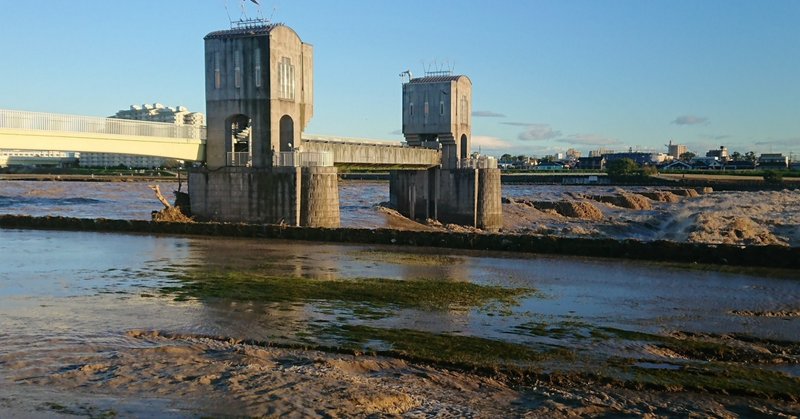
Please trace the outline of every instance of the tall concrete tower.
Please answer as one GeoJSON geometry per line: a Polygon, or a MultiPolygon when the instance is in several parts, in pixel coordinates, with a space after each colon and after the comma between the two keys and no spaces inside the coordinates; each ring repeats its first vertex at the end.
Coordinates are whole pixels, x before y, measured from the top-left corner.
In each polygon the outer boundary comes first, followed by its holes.
{"type": "Polygon", "coordinates": [[[205,38],[206,102],[207,122],[206,167],[194,169],[189,176],[189,193],[192,214],[199,219],[232,222],[277,223],[300,226],[339,227],[338,174],[335,167],[303,164],[293,149],[301,143],[301,135],[313,115],[313,68],[312,47],[302,42],[297,34],[287,26],[255,20],[237,22],[232,29],[209,33],[205,38]],[[273,158],[285,151],[286,161],[273,158]]]}
{"type": "Polygon", "coordinates": [[[228,166],[250,166],[256,168],[271,167],[273,152],[290,151],[293,146],[300,144],[301,135],[313,115],[313,49],[311,45],[303,43],[295,31],[282,24],[240,25],[232,29],[209,33],[205,38],[206,106],[208,134],[206,154],[208,168],[213,169],[228,166]]]}
{"type": "Polygon", "coordinates": [[[466,75],[433,75],[417,78],[412,78],[403,85],[403,133],[409,146],[421,146],[442,148],[442,169],[454,169],[458,167],[459,160],[470,157],[471,147],[471,100],[472,82],[466,75]]]}

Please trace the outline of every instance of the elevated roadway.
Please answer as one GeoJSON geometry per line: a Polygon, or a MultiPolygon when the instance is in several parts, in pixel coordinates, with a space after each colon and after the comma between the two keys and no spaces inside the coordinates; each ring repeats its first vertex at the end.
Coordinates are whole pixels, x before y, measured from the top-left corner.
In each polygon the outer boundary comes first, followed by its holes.
{"type": "MultiPolygon", "coordinates": [[[[190,161],[205,161],[206,128],[202,127],[98,117],[31,112],[0,109],[0,149],[21,150],[44,150],[92,153],[112,153],[159,157],[190,161]]],[[[441,161],[441,151],[412,147],[400,142],[329,136],[311,135],[303,135],[301,152],[330,153],[335,166],[361,166],[403,168],[423,168],[437,166],[441,161]]]]}

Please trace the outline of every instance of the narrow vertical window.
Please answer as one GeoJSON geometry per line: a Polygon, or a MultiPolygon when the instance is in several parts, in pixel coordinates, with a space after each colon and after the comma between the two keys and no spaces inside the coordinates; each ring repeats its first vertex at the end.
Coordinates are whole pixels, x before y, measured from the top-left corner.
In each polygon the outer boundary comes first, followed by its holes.
{"type": "Polygon", "coordinates": [[[287,57],[283,57],[279,64],[279,98],[295,101],[295,84],[294,65],[291,64],[291,59],[287,57]]]}
{"type": "Polygon", "coordinates": [[[427,99],[427,97],[424,103],[424,122],[426,125],[428,121],[429,109],[429,103],[427,99]]]}
{"type": "Polygon", "coordinates": [[[409,102],[409,110],[410,116],[413,116],[414,114],[414,106],[412,101],[410,104],[409,102]]]}
{"type": "Polygon", "coordinates": [[[444,116],[444,109],[445,109],[444,105],[444,101],[440,101],[440,115],[444,116]]]}
{"type": "Polygon", "coordinates": [[[234,82],[235,88],[240,88],[242,79],[241,74],[241,52],[237,50],[234,55],[234,82]]]}
{"type": "Polygon", "coordinates": [[[214,74],[214,78],[215,88],[217,89],[221,88],[221,76],[220,59],[220,55],[218,52],[214,54],[215,67],[214,74]]]}
{"type": "Polygon", "coordinates": [[[261,56],[260,49],[256,49],[254,57],[255,63],[255,87],[262,87],[261,61],[261,56]]]}

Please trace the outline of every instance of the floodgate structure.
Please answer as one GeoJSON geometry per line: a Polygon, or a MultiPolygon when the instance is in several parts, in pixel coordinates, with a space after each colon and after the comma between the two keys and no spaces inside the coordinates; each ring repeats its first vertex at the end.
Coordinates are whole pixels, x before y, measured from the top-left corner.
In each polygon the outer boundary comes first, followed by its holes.
{"type": "Polygon", "coordinates": [[[0,110],[0,148],[19,150],[49,150],[114,153],[173,158],[206,163],[202,168],[192,169],[189,175],[189,195],[192,214],[201,220],[323,227],[339,227],[338,165],[390,167],[390,203],[402,214],[413,219],[431,219],[497,231],[502,225],[500,174],[493,159],[472,157],[470,152],[471,132],[471,82],[468,77],[440,73],[416,78],[410,76],[403,86],[403,131],[405,143],[307,135],[304,131],[313,115],[313,46],[303,42],[291,27],[256,20],[235,23],[230,29],[209,33],[205,38],[205,60],[206,128],[174,124],[8,110],[0,110]]]}
{"type": "Polygon", "coordinates": [[[283,24],[256,24],[245,22],[223,31],[212,32],[205,37],[205,79],[207,122],[206,167],[192,171],[188,180],[192,214],[202,219],[236,222],[277,223],[302,226],[339,227],[338,173],[335,163],[381,164],[404,168],[390,171],[390,202],[403,214],[412,218],[428,218],[491,230],[499,229],[502,224],[499,168],[491,167],[492,159],[470,159],[471,115],[471,82],[467,76],[440,75],[409,79],[403,86],[403,131],[408,145],[338,141],[313,138],[303,141],[303,133],[313,114],[313,46],[303,42],[295,31],[283,24]]]}

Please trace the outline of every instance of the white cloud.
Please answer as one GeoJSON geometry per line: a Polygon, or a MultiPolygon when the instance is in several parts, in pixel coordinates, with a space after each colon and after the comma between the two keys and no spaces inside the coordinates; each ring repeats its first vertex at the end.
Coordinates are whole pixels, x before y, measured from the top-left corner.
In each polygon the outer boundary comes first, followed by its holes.
{"type": "Polygon", "coordinates": [[[671,123],[677,125],[693,125],[708,124],[708,118],[690,115],[684,115],[678,117],[674,119],[671,123]]]}
{"type": "Polygon", "coordinates": [[[523,125],[519,123],[509,123],[506,125],[524,126],[525,130],[518,135],[518,139],[522,141],[539,141],[552,139],[560,137],[563,134],[559,131],[553,130],[549,124],[527,124],[523,125]]]}
{"type": "Polygon", "coordinates": [[[471,145],[474,152],[480,147],[482,151],[491,150],[505,150],[513,148],[513,145],[507,141],[503,140],[499,138],[490,136],[473,135],[471,145]]]}
{"type": "Polygon", "coordinates": [[[602,136],[597,134],[573,134],[566,137],[558,139],[559,142],[574,145],[585,145],[598,146],[614,145],[622,143],[619,140],[602,136]]]}
{"type": "Polygon", "coordinates": [[[487,117],[504,118],[505,116],[504,114],[498,113],[491,111],[474,111],[473,113],[472,111],[472,116],[477,117],[487,117]]]}

